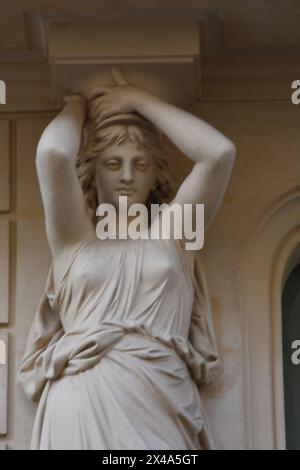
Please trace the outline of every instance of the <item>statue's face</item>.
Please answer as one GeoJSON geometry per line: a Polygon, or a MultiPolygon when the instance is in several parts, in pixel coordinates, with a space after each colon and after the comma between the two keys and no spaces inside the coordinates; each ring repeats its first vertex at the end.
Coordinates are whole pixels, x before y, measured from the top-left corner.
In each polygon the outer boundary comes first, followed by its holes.
{"type": "Polygon", "coordinates": [[[145,204],[150,191],[154,185],[155,179],[155,162],[150,150],[134,142],[127,141],[118,145],[111,145],[105,149],[97,159],[96,164],[96,184],[99,203],[111,203],[118,209],[119,195],[127,196],[128,206],[135,203],[141,203],[145,204]]]}

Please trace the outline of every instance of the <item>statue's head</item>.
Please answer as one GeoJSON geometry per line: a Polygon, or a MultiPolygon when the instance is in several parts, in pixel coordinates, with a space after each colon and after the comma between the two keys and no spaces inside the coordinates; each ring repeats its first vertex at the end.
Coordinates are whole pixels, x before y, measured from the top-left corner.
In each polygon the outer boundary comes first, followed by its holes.
{"type": "Polygon", "coordinates": [[[92,219],[96,222],[95,214],[97,206],[102,203],[111,203],[118,209],[119,195],[126,195],[129,206],[135,203],[145,204],[149,209],[151,203],[169,202],[174,193],[173,183],[168,170],[168,153],[162,142],[162,134],[150,122],[133,113],[132,114],[113,116],[94,124],[90,137],[77,158],[77,170],[79,179],[81,183],[92,219]]]}

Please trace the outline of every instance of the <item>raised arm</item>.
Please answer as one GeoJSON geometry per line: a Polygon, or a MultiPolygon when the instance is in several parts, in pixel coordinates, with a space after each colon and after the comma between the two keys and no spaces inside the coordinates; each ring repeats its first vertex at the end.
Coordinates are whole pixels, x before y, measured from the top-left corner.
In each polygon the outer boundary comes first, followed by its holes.
{"type": "Polygon", "coordinates": [[[136,111],[151,121],[188,157],[195,162],[193,169],[181,185],[172,203],[188,204],[205,203],[205,229],[211,223],[222,201],[231,173],[235,158],[235,145],[219,131],[201,119],[184,110],[163,101],[159,98],[145,91],[127,84],[117,70],[113,70],[113,76],[118,86],[114,87],[99,87],[91,94],[92,98],[98,97],[93,106],[92,117],[96,119],[103,119],[114,113],[136,111]]]}
{"type": "Polygon", "coordinates": [[[192,170],[182,183],[172,203],[186,204],[205,203],[205,230],[213,219],[222,201],[231,173],[235,158],[235,145],[219,131],[201,119],[181,109],[150,96],[145,99],[136,103],[136,110],[147,118],[163,131],[172,142],[188,157],[195,162],[192,170]]]}
{"type": "Polygon", "coordinates": [[[44,131],[38,144],[36,158],[36,165],[41,194],[45,213],[46,231],[49,244],[53,257],[57,257],[62,251],[73,246],[81,240],[88,239],[95,236],[95,231],[85,209],[84,196],[76,172],[75,164],[80,145],[83,124],[85,119],[85,103],[83,97],[74,96],[65,106],[62,110],[50,123],[44,131]]]}

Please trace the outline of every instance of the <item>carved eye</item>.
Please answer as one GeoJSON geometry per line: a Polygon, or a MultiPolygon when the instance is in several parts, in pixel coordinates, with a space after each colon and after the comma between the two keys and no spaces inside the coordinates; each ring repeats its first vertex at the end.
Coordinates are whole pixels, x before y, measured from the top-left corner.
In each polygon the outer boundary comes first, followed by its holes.
{"type": "Polygon", "coordinates": [[[136,162],[136,168],[140,170],[144,170],[146,169],[148,165],[146,161],[142,160],[140,160],[136,162]]]}
{"type": "Polygon", "coordinates": [[[105,162],[105,166],[110,169],[113,170],[117,170],[119,167],[119,162],[116,160],[108,160],[105,162]]]}

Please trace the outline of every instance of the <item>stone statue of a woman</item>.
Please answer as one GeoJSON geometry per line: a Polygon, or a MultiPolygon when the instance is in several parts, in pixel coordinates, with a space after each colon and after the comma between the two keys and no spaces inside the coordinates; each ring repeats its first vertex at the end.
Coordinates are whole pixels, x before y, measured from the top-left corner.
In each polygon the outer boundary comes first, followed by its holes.
{"type": "Polygon", "coordinates": [[[197,449],[212,448],[199,389],[214,378],[219,364],[208,294],[199,252],[185,250],[182,241],[173,237],[174,220],[170,239],[98,239],[95,228],[97,205],[108,201],[118,210],[119,195],[127,195],[129,206],[136,202],[146,204],[165,202],[181,204],[205,203],[205,229],[210,224],[221,202],[233,167],[235,148],[230,140],[201,119],[127,83],[119,71],[112,69],[116,86],[96,88],[86,100],[81,94],[71,96],[62,110],[44,131],[38,144],[36,164],[46,221],[46,230],[52,258],[44,292],[40,300],[27,342],[27,348],[19,369],[19,378],[27,395],[38,403],[30,449],[197,449]],[[161,139],[164,133],[195,165],[176,193],[172,195],[172,183],[168,171],[168,160],[161,139]]]}

